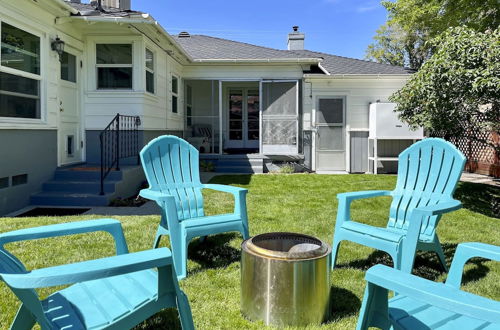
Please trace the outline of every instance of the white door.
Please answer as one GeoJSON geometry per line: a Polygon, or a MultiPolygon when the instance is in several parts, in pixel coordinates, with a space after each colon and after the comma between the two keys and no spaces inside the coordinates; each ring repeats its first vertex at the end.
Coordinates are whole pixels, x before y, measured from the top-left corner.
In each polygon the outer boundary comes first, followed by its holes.
{"type": "Polygon", "coordinates": [[[315,114],[316,138],[315,146],[316,152],[316,171],[346,171],[345,158],[345,97],[320,97],[317,101],[315,114]]]}
{"type": "Polygon", "coordinates": [[[298,154],[299,102],[299,84],[297,80],[279,80],[275,81],[261,81],[262,101],[262,141],[261,152],[264,154],[277,155],[294,155],[298,154]]]}
{"type": "Polygon", "coordinates": [[[80,55],[75,52],[64,52],[60,64],[59,91],[59,130],[58,137],[60,165],[64,165],[81,162],[83,159],[83,143],[82,120],[80,106],[80,92],[79,88],[80,84],[80,55]]]}
{"type": "Polygon", "coordinates": [[[228,92],[228,138],[225,147],[232,149],[259,149],[259,117],[260,105],[259,90],[255,88],[231,88],[228,92]]]}

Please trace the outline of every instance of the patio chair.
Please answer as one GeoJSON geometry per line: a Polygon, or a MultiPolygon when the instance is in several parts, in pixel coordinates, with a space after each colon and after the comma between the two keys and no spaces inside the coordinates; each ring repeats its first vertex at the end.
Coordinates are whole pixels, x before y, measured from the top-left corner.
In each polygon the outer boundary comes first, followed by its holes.
{"type": "Polygon", "coordinates": [[[175,267],[179,279],[186,278],[187,269],[187,248],[191,239],[198,236],[204,237],[211,234],[216,234],[231,231],[239,231],[245,239],[249,238],[246,203],[247,190],[242,188],[230,186],[213,184],[201,184],[199,173],[199,153],[195,148],[184,140],[174,136],[165,135],[153,140],[144,147],[140,154],[141,160],[150,188],[139,191],[142,197],[155,201],[162,208],[161,219],[154,244],[156,248],[162,236],[169,235],[175,267]],[[234,198],[234,212],[230,214],[225,214],[213,216],[204,216],[202,189],[210,189],[232,194],[234,198]]]}
{"type": "Polygon", "coordinates": [[[10,329],[30,329],[37,323],[44,329],[129,329],[163,309],[170,307],[177,307],[183,329],[194,329],[190,307],[187,298],[179,287],[173,265],[170,251],[166,248],[150,250],[129,254],[119,221],[110,219],[95,220],[52,225],[19,230],[0,234],[0,279],[4,281],[21,301],[22,304],[10,329]],[[115,241],[117,256],[27,271],[22,262],[4,248],[7,243],[94,232],[103,231],[112,235],[115,241]],[[72,284],[72,285],[54,293],[42,301],[34,289],[57,286],[72,284]],[[151,268],[158,268],[157,272],[151,268]]]}
{"type": "Polygon", "coordinates": [[[416,250],[435,251],[444,269],[447,270],[445,256],[435,230],[443,213],[455,211],[461,207],[461,203],[453,198],[453,194],[464,167],[465,159],[462,153],[451,144],[441,139],[428,138],[414,144],[405,150],[399,155],[397,184],[394,191],[372,191],[341,193],[337,195],[339,202],[332,251],[332,269],[334,268],[340,243],[345,240],[350,241],[387,252],[392,258],[396,269],[412,270],[416,250]],[[389,219],[386,228],[376,227],[350,220],[350,209],[352,201],[376,196],[392,196],[392,203],[390,207],[389,219]]]}
{"type": "Polygon", "coordinates": [[[447,278],[445,283],[439,283],[428,280],[382,265],[375,265],[368,270],[365,276],[367,283],[357,325],[357,330],[364,330],[374,326],[383,329],[500,329],[500,302],[492,300],[466,292],[460,290],[463,268],[466,262],[473,257],[481,257],[500,261],[500,247],[479,243],[463,243],[458,246],[447,278]],[[388,290],[396,291],[398,295],[388,300],[388,290]]]}

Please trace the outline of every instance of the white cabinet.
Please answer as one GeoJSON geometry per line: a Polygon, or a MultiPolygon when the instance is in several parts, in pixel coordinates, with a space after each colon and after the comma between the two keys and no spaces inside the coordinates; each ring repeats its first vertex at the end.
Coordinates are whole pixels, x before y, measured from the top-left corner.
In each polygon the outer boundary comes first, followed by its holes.
{"type": "Polygon", "coordinates": [[[423,127],[416,130],[411,130],[408,125],[400,121],[397,115],[394,111],[395,107],[395,103],[371,103],[369,111],[369,126],[368,149],[368,168],[371,173],[378,174],[378,165],[384,163],[393,163],[397,164],[399,154],[407,147],[416,141],[424,138],[423,131],[423,127]]]}
{"type": "Polygon", "coordinates": [[[395,107],[395,103],[371,103],[369,111],[369,138],[372,139],[376,138],[381,139],[387,138],[392,139],[423,139],[423,127],[416,130],[411,130],[407,124],[399,120],[397,113],[394,112],[395,107]]]}

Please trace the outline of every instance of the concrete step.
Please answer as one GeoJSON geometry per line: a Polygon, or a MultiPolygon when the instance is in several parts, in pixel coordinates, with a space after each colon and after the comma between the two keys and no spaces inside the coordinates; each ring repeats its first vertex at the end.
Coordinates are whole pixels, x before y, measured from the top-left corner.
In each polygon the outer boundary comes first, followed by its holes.
{"type": "MultiPolygon", "coordinates": [[[[100,181],[100,177],[101,175],[100,170],[95,170],[91,169],[87,170],[80,170],[74,169],[68,168],[70,169],[56,169],[54,176],[54,180],[59,180],[82,181],[100,181]]],[[[112,170],[108,175],[105,180],[115,181],[119,181],[122,179],[123,175],[122,171],[118,171],[112,170]]]]}
{"type": "MultiPolygon", "coordinates": [[[[46,192],[65,192],[84,193],[88,193],[92,194],[100,192],[100,180],[86,181],[68,181],[60,179],[58,180],[52,180],[47,182],[43,184],[42,190],[46,192]]],[[[104,189],[105,193],[111,193],[115,192],[115,185],[119,181],[110,181],[106,179],[104,183],[104,189]]]]}
{"type": "Polygon", "coordinates": [[[235,173],[248,174],[259,173],[263,173],[263,167],[261,166],[217,166],[215,170],[215,172],[222,173],[235,173]]]}
{"type": "Polygon", "coordinates": [[[38,205],[42,206],[46,205],[71,206],[107,206],[113,197],[113,194],[106,194],[101,196],[97,193],[93,194],[85,193],[75,193],[53,192],[41,192],[31,196],[31,205],[38,205]]]}
{"type": "Polygon", "coordinates": [[[219,166],[262,166],[264,160],[260,159],[221,159],[216,161],[216,165],[219,166]]]}

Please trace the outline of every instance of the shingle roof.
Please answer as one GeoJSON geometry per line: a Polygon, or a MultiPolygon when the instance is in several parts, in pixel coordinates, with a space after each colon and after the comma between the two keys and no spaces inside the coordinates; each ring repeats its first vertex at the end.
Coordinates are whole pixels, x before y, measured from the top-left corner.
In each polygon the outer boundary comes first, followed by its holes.
{"type": "Polygon", "coordinates": [[[297,50],[293,51],[289,51],[304,57],[309,57],[324,58],[320,65],[331,74],[409,74],[414,72],[413,70],[403,67],[386,64],[351,58],[306,50],[297,50]]]}
{"type": "Polygon", "coordinates": [[[288,58],[322,58],[321,66],[331,74],[408,74],[413,71],[402,67],[361,60],[305,50],[292,51],[275,49],[224,39],[203,35],[192,35],[189,37],[181,37],[177,36],[172,36],[193,59],[265,59],[288,58]]]}
{"type": "Polygon", "coordinates": [[[189,37],[179,37],[177,34],[172,36],[193,59],[265,59],[302,58],[299,54],[292,53],[285,51],[229,40],[203,35],[192,35],[189,37]]]}
{"type": "Polygon", "coordinates": [[[100,11],[96,9],[96,5],[84,3],[70,2],[66,2],[72,7],[79,11],[79,15],[84,16],[92,16],[115,17],[127,17],[133,15],[142,14],[142,12],[130,10],[125,11],[117,8],[103,7],[104,11],[100,11]]]}

